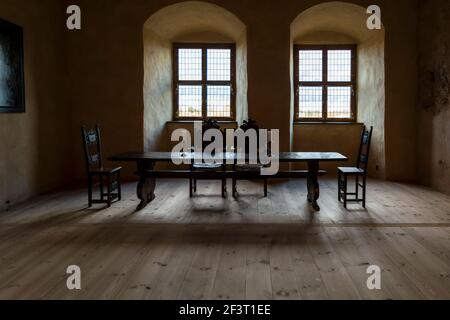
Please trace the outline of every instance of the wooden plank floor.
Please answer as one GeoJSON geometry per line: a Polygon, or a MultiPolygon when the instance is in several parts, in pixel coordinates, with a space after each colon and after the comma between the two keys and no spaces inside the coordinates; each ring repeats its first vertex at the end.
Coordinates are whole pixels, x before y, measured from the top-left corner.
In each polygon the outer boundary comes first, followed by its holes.
{"type": "Polygon", "coordinates": [[[305,181],[292,181],[269,185],[269,198],[264,198],[261,183],[239,181],[239,200],[220,198],[219,182],[199,182],[199,195],[189,200],[187,181],[158,181],[157,199],[141,212],[136,213],[135,184],[125,184],[124,200],[110,208],[86,209],[86,197],[83,190],[57,193],[41,197],[0,214],[0,299],[300,299],[450,299],[450,196],[419,186],[370,180],[367,211],[353,204],[346,211],[337,201],[335,180],[321,180],[321,213],[313,213],[306,201],[305,181]],[[69,291],[66,287],[66,267],[77,264],[82,269],[82,291],[69,291]],[[382,271],[382,290],[368,291],[366,270],[369,265],[379,265],[382,271]]]}

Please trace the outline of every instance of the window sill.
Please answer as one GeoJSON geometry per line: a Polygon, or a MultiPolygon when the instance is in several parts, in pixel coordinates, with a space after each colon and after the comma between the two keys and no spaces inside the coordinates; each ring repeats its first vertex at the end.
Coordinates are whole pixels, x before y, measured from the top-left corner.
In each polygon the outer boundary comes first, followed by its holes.
{"type": "Polygon", "coordinates": [[[293,123],[295,124],[293,125],[353,125],[362,126],[365,124],[358,122],[323,122],[317,121],[319,122],[307,121],[298,121],[293,123]]]}
{"type": "MultiPolygon", "coordinates": [[[[168,121],[165,123],[170,124],[192,124],[196,121],[200,121],[202,122],[204,120],[174,120],[172,121],[168,121]]],[[[219,120],[221,121],[216,121],[220,124],[237,124],[237,121],[231,120],[219,120]]]]}

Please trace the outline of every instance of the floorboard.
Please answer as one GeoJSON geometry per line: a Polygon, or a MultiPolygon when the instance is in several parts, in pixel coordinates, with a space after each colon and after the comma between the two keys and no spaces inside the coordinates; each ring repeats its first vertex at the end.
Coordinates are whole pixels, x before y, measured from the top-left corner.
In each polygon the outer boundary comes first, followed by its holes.
{"type": "Polygon", "coordinates": [[[321,179],[320,213],[313,212],[306,200],[306,187],[304,181],[286,181],[269,184],[269,195],[264,199],[262,182],[238,181],[238,199],[220,197],[220,181],[199,181],[197,194],[189,199],[188,180],[158,181],[155,200],[140,212],[136,212],[135,183],[125,183],[123,201],[115,203],[110,209],[100,206],[88,210],[85,190],[62,191],[36,198],[0,214],[0,299],[277,299],[450,299],[450,196],[416,185],[369,180],[367,210],[354,203],[346,209],[338,202],[336,180],[321,179]],[[66,286],[68,265],[79,265],[82,271],[82,289],[71,291],[66,286]],[[381,268],[382,290],[367,289],[367,267],[374,264],[381,268]]]}

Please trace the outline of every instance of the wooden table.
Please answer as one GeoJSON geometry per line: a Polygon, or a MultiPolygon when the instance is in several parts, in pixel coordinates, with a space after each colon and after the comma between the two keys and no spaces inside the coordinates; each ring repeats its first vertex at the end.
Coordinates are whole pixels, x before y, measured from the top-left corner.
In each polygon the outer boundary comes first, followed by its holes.
{"type": "MultiPolygon", "coordinates": [[[[149,177],[146,173],[154,169],[156,162],[172,162],[172,159],[183,160],[193,162],[199,155],[195,153],[185,153],[173,154],[170,152],[147,152],[143,153],[124,153],[109,158],[110,161],[125,162],[136,162],[137,166],[137,172],[140,177],[137,188],[137,196],[141,201],[137,208],[138,212],[155,199],[156,178],[149,177]]],[[[308,195],[307,199],[312,205],[315,210],[319,211],[320,208],[317,202],[320,193],[318,180],[319,166],[319,162],[339,162],[349,160],[346,156],[336,152],[281,152],[278,158],[280,163],[293,163],[306,162],[308,166],[307,179],[307,183],[308,195]]],[[[236,162],[238,157],[235,153],[223,153],[221,156],[225,162],[230,161],[236,162]]]]}

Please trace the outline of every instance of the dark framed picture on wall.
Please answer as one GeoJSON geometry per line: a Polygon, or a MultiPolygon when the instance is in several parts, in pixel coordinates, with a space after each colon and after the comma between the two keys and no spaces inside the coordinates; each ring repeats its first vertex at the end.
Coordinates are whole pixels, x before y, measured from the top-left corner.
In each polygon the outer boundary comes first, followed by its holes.
{"type": "Polygon", "coordinates": [[[23,33],[23,29],[19,26],[4,20],[0,18],[0,113],[16,113],[25,112],[25,96],[24,73],[23,33]]]}

